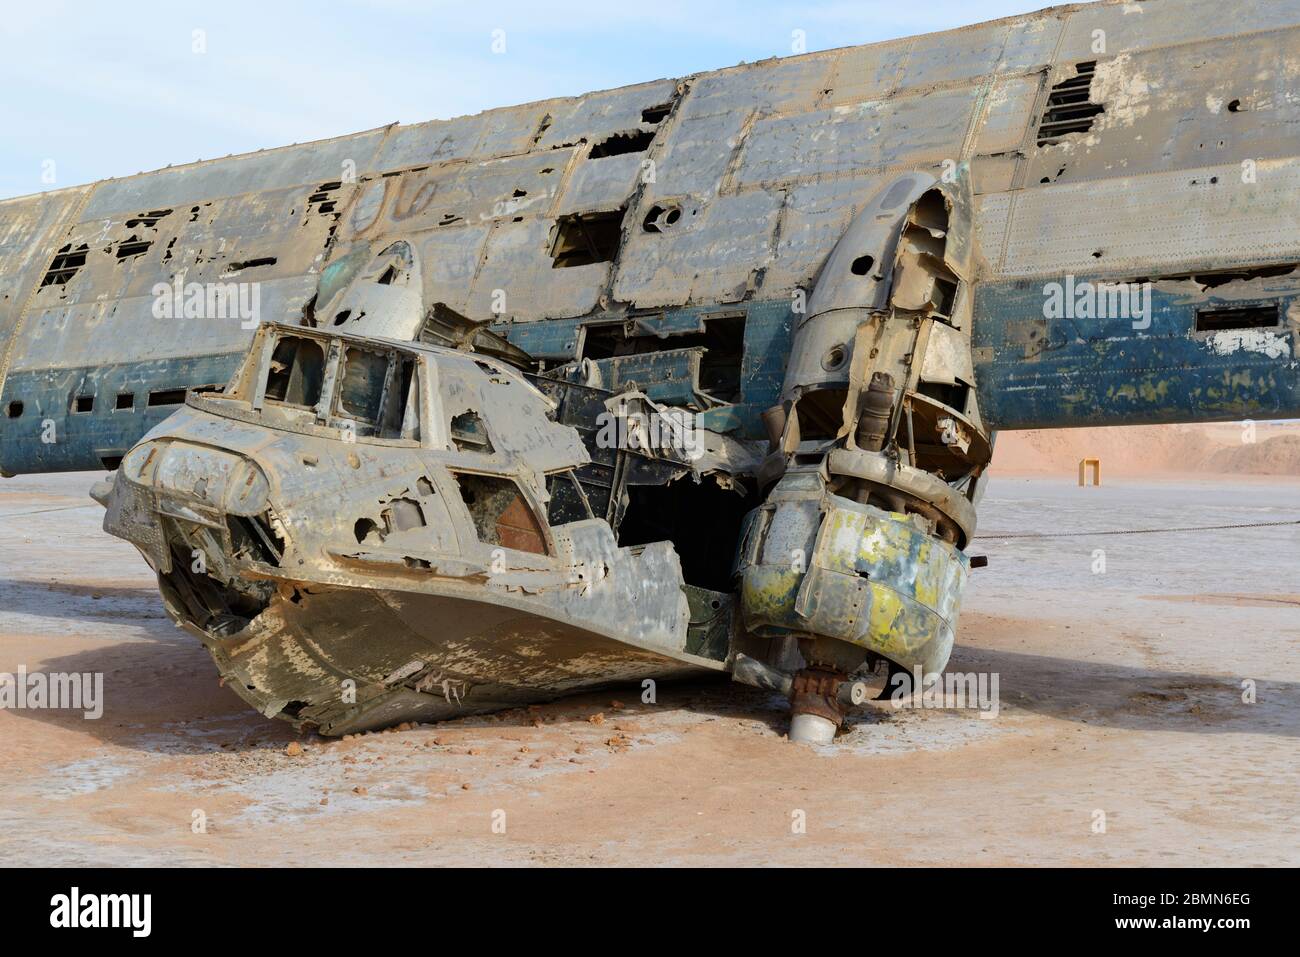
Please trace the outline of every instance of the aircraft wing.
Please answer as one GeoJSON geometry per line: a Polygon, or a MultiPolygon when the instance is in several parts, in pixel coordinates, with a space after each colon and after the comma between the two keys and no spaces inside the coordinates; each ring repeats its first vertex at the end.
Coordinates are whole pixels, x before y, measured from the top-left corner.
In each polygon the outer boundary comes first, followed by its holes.
{"type": "Polygon", "coordinates": [[[696,409],[709,429],[751,439],[764,435],[760,414],[778,403],[801,302],[857,212],[901,173],[918,170],[961,185],[968,199],[947,240],[971,262],[970,301],[945,307],[970,319],[970,353],[931,371],[936,388],[974,389],[985,425],[997,429],[1300,416],[1300,171],[1299,140],[1300,2],[1241,0],[1227,13],[1213,0],[1117,0],[1063,7],[938,34],[771,60],[675,79],[207,161],[0,202],[0,473],[113,468],[133,442],[177,409],[187,389],[220,385],[232,374],[259,320],[346,326],[365,312],[440,306],[487,328],[549,365],[586,360],[606,384],[639,384],[653,400],[696,409]]]}

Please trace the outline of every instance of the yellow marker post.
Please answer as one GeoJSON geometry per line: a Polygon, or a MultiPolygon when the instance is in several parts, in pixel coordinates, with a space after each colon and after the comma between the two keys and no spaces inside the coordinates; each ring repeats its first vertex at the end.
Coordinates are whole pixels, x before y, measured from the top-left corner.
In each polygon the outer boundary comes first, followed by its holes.
{"type": "Polygon", "coordinates": [[[1079,466],[1079,474],[1078,483],[1080,487],[1084,487],[1088,484],[1086,480],[1087,470],[1091,467],[1092,473],[1092,483],[1095,487],[1101,484],[1100,459],[1089,459],[1085,458],[1080,461],[1079,466]]]}

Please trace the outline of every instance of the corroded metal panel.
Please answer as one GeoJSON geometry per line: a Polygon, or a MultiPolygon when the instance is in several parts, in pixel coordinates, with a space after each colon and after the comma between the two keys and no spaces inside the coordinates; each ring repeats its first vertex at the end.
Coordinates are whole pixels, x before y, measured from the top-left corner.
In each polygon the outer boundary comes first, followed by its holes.
{"type": "Polygon", "coordinates": [[[980,202],[981,244],[990,256],[1004,239],[1003,256],[992,262],[997,278],[1094,273],[1100,270],[1118,271],[1123,278],[1300,261],[1300,222],[1292,198],[1300,194],[1300,158],[1258,162],[1255,182],[1243,182],[1239,163],[1057,186],[982,198],[980,202]],[[1005,235],[999,238],[994,223],[1005,222],[1005,235]]]}
{"type": "Polygon", "coordinates": [[[496,315],[507,315],[525,321],[561,315],[584,315],[596,309],[611,272],[610,263],[600,262],[555,270],[551,256],[552,224],[544,219],[498,222],[489,237],[478,272],[472,284],[466,311],[471,318],[489,319],[496,315]]]}
{"type": "Polygon", "coordinates": [[[632,232],[614,287],[614,297],[643,307],[685,304],[697,302],[734,302],[751,296],[759,270],[770,262],[783,195],[775,192],[754,191],[720,197],[705,205],[684,204],[681,225],[665,233],[632,232]]]}
{"type": "MultiPolygon", "coordinates": [[[[202,339],[195,343],[192,329],[170,317],[155,316],[153,296],[140,296],[107,302],[56,305],[28,314],[25,327],[30,338],[28,348],[14,358],[10,373],[86,366],[86,337],[100,340],[93,354],[96,361],[105,365],[239,352],[246,346],[252,326],[245,326],[237,316],[209,320],[202,339]]],[[[259,306],[269,314],[294,315],[316,291],[313,277],[291,277],[259,283],[259,306]]],[[[238,303],[238,291],[231,299],[238,303]]]]}
{"type": "Polygon", "coordinates": [[[773,260],[763,276],[764,287],[771,289],[810,288],[813,279],[827,257],[828,250],[834,246],[858,211],[886,182],[888,174],[870,173],[865,175],[800,183],[792,188],[783,208],[773,260]]]}
{"type": "Polygon", "coordinates": [[[1096,30],[1106,31],[1108,56],[1137,50],[1172,46],[1269,30],[1293,28],[1297,21],[1297,11],[1292,3],[1276,0],[1235,0],[1229,7],[1216,0],[1157,0],[1116,0],[1116,2],[1079,4],[1072,8],[1057,53],[1058,62],[1086,59],[1095,54],[1096,30]]]}
{"type": "Polygon", "coordinates": [[[4,367],[3,357],[6,351],[19,347],[12,335],[17,320],[29,298],[41,282],[49,256],[48,249],[53,238],[62,235],[93,188],[87,186],[61,190],[0,202],[0,373],[4,367]]]}
{"type": "Polygon", "coordinates": [[[85,210],[84,221],[93,221],[141,210],[188,205],[284,187],[344,179],[346,169],[364,170],[371,167],[375,151],[385,136],[385,130],[377,130],[338,138],[184,165],[100,183],[85,210]]]}
{"type": "Polygon", "coordinates": [[[615,134],[636,130],[653,131],[655,123],[646,118],[646,111],[659,107],[670,106],[677,93],[678,80],[659,80],[561,101],[553,101],[549,106],[545,128],[537,140],[536,147],[546,150],[585,142],[598,143],[615,134]]]}
{"type": "Polygon", "coordinates": [[[736,188],[759,184],[777,184],[853,172],[900,167],[930,166],[958,155],[977,100],[977,90],[957,88],[921,96],[905,96],[756,121],[746,140],[734,181],[736,188]],[[905,137],[890,135],[895,128],[908,130],[905,137]]]}

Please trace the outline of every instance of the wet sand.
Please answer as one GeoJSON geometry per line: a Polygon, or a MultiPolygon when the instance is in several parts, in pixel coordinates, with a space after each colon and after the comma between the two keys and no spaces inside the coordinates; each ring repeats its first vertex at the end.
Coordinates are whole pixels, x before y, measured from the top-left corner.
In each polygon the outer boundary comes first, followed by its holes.
{"type": "Polygon", "coordinates": [[[1157,535],[1012,540],[998,535],[1300,520],[1300,482],[1173,477],[1110,480],[1100,489],[1078,489],[1070,479],[995,477],[981,511],[980,552],[992,563],[972,576],[950,672],[997,672],[1001,699],[995,719],[971,710],[870,710],[828,749],[790,745],[781,700],[725,681],[660,686],[657,704],[642,704],[636,688],[568,699],[539,708],[339,741],[304,736],[252,712],[218,680],[206,652],[165,618],[150,573],[132,547],[100,532],[101,510],[84,496],[95,475],[0,479],[0,671],[104,672],[105,714],[94,722],[68,711],[0,710],[0,864],[934,864],[1300,864],[1300,526],[1157,535]],[[1253,682],[1256,702],[1242,702],[1244,681],[1253,682]]]}

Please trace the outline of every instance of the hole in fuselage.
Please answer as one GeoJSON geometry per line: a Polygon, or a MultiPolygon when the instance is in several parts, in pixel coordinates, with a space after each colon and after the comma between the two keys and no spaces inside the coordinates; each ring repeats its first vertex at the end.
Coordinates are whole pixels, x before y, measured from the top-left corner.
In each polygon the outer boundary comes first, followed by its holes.
{"type": "Polygon", "coordinates": [[[1195,332],[1207,332],[1278,328],[1280,324],[1280,312],[1277,302],[1268,304],[1237,307],[1202,309],[1196,313],[1195,332]]]}
{"type": "Polygon", "coordinates": [[[654,137],[654,133],[649,131],[636,131],[625,133],[618,133],[595,145],[591,149],[589,156],[592,159],[642,152],[648,149],[654,137]]]}
{"type": "Polygon", "coordinates": [[[551,251],[554,268],[567,268],[603,262],[612,262],[616,257],[621,239],[622,224],[625,209],[615,211],[579,214],[560,217],[556,222],[556,232],[551,251]]]}

